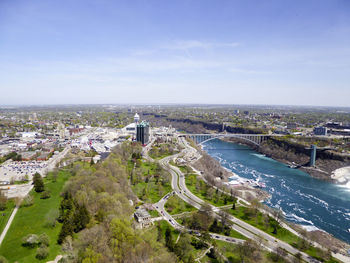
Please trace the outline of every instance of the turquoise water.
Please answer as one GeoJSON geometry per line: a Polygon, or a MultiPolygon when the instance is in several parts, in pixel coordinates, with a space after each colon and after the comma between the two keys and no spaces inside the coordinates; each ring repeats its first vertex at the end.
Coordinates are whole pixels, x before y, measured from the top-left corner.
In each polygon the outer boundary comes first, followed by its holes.
{"type": "Polygon", "coordinates": [[[294,169],[289,168],[284,164],[264,156],[245,146],[237,144],[222,141],[217,139],[204,143],[203,148],[213,157],[219,160],[223,166],[231,170],[241,177],[249,179],[259,179],[266,184],[265,190],[271,194],[271,198],[265,202],[270,207],[282,209],[287,220],[303,225],[307,230],[320,229],[332,234],[336,237],[350,243],[350,209],[350,189],[313,178],[304,172],[294,169]]]}

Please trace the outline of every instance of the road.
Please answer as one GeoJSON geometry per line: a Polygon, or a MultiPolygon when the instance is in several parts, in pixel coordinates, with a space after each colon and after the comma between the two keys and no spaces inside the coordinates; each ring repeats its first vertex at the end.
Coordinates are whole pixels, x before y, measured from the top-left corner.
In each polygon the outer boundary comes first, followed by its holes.
{"type": "MultiPolygon", "coordinates": [[[[293,247],[286,243],[279,240],[277,240],[277,245],[285,249],[293,254],[300,252],[307,261],[318,262],[306,254],[297,250],[293,247]],[[290,252],[294,250],[294,253],[290,252]]],[[[185,138],[181,137],[179,139],[179,143],[186,149],[185,153],[192,155],[196,154],[197,150],[191,146],[185,138]]],[[[258,229],[255,228],[256,233],[267,239],[270,243],[275,242],[275,238],[258,229]]],[[[332,252],[332,256],[337,259],[343,262],[350,262],[350,257],[345,256],[341,254],[332,252]]],[[[250,230],[252,226],[237,218],[230,216],[230,218],[233,222],[238,223],[242,226],[250,230]]],[[[281,222],[281,226],[285,228],[297,236],[304,238],[302,235],[283,222],[281,222]]],[[[321,246],[321,245],[311,240],[307,240],[314,246],[325,250],[328,249],[321,246]]],[[[170,167],[175,168],[180,174],[180,184],[181,182],[181,171],[176,167],[170,167]]],[[[269,214],[270,217],[275,217],[268,212],[262,211],[269,214]]],[[[185,183],[180,185],[183,187],[187,187],[185,183]]],[[[250,203],[247,201],[242,199],[246,203],[250,203]]],[[[182,188],[185,189],[187,188],[182,188]]]]}
{"type": "MultiPolygon", "coordinates": [[[[179,143],[186,147],[182,152],[162,159],[159,161],[160,165],[170,173],[172,177],[171,185],[174,192],[183,200],[198,209],[205,204],[209,205],[212,209],[214,216],[220,218],[219,212],[221,211],[220,208],[207,203],[195,195],[187,188],[184,175],[179,168],[169,164],[169,161],[174,159],[181,154],[192,154],[194,149],[188,145],[184,138],[179,138],[179,143]]],[[[278,247],[285,249],[288,252],[293,255],[300,253],[304,261],[311,262],[318,262],[305,253],[293,247],[287,243],[278,239],[231,215],[227,213],[227,217],[233,222],[232,229],[243,235],[260,243],[268,250],[273,251],[278,247]]],[[[164,203],[167,201],[163,198],[160,202],[158,207],[160,212],[175,228],[184,228],[180,225],[164,210],[164,203]]]]}
{"type": "MultiPolygon", "coordinates": [[[[197,235],[201,235],[198,231],[185,228],[184,226],[180,224],[166,211],[164,207],[169,197],[176,193],[175,192],[171,192],[171,193],[166,194],[161,200],[154,204],[155,209],[157,210],[159,214],[175,228],[182,232],[188,232],[197,235]]],[[[213,240],[214,239],[236,244],[245,242],[244,241],[244,240],[218,234],[214,233],[209,233],[209,234],[213,240]]]]}

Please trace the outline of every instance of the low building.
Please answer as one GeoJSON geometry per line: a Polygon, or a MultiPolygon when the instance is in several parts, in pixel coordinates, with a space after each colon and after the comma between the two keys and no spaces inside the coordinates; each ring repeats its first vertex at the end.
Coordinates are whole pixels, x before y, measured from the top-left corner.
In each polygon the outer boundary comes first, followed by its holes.
{"type": "Polygon", "coordinates": [[[33,151],[29,151],[31,152],[22,152],[20,153],[21,157],[22,160],[25,161],[29,161],[33,159],[35,159],[35,158],[37,155],[37,153],[33,151]]]}
{"type": "Polygon", "coordinates": [[[314,133],[314,135],[319,135],[323,136],[327,135],[327,127],[315,127],[313,131],[314,133]]]}
{"type": "Polygon", "coordinates": [[[48,160],[53,153],[49,152],[41,152],[41,154],[35,159],[38,161],[44,161],[48,160]]]}
{"type": "Polygon", "coordinates": [[[139,224],[140,224],[142,228],[145,227],[151,226],[152,224],[151,217],[147,210],[143,208],[138,208],[134,213],[134,217],[139,224]]]}
{"type": "Polygon", "coordinates": [[[298,127],[296,123],[287,123],[287,129],[297,129],[298,127]]]}

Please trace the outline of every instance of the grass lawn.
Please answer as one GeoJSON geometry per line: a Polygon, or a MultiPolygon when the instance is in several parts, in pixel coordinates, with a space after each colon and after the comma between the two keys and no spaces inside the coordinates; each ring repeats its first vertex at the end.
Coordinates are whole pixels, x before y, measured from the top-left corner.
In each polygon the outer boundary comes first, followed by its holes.
{"type": "Polygon", "coordinates": [[[228,195],[218,192],[213,188],[209,186],[202,180],[197,179],[197,175],[195,174],[189,174],[185,176],[186,185],[191,192],[200,198],[210,203],[215,206],[220,206],[229,205],[233,203],[232,198],[228,195]],[[211,190],[211,194],[209,193],[211,190]]]}
{"type": "Polygon", "coordinates": [[[163,180],[165,179],[160,176],[164,176],[164,171],[157,164],[152,162],[143,161],[140,163],[140,167],[136,167],[134,173],[141,173],[141,177],[137,181],[133,179],[134,184],[131,185],[132,190],[140,199],[144,201],[153,203],[157,202],[167,193],[171,191],[170,175],[167,172],[168,180],[163,180]]]}
{"type": "MultiPolygon", "coordinates": [[[[236,210],[231,209],[225,210],[228,212],[238,218],[275,237],[284,241],[290,244],[295,243],[293,242],[298,242],[299,238],[293,234],[289,231],[283,228],[278,225],[277,228],[277,234],[275,234],[274,235],[272,226],[268,222],[266,223],[264,222],[264,218],[262,213],[257,211],[256,215],[253,213],[251,208],[243,207],[244,206],[240,206],[235,209],[236,210]]],[[[270,220],[274,221],[274,219],[270,218],[270,220]]]]}
{"type": "Polygon", "coordinates": [[[165,208],[169,214],[173,215],[175,214],[179,214],[185,212],[189,212],[197,210],[196,208],[185,202],[176,195],[172,195],[168,200],[165,205],[165,208]]]}
{"type": "Polygon", "coordinates": [[[154,144],[151,150],[149,152],[149,156],[154,159],[159,160],[164,158],[175,154],[179,152],[174,150],[175,145],[170,143],[163,143],[157,146],[155,145],[154,144]]]}
{"type": "MultiPolygon", "coordinates": [[[[233,262],[237,263],[241,262],[239,256],[238,252],[236,250],[237,245],[233,244],[232,244],[218,240],[216,240],[216,243],[217,247],[222,254],[227,258],[229,259],[229,262],[233,262]]],[[[263,263],[274,262],[270,259],[269,255],[269,252],[265,251],[262,251],[261,256],[261,261],[259,262],[263,263]]],[[[282,259],[278,261],[280,263],[287,262],[282,259]]],[[[207,261],[203,261],[201,262],[205,262],[207,261]]],[[[210,262],[212,261],[208,261],[206,262],[210,262]]]]}
{"type": "Polygon", "coordinates": [[[148,202],[155,203],[159,201],[165,194],[171,191],[171,187],[170,183],[166,183],[165,185],[161,185],[156,183],[154,178],[148,181],[148,183],[144,182],[141,182],[131,186],[134,193],[142,200],[148,202]]]}
{"type": "Polygon", "coordinates": [[[149,154],[149,156],[155,160],[159,160],[172,155],[176,153],[171,153],[167,152],[169,153],[160,154],[156,154],[152,153],[152,150],[149,154]]]}
{"type": "MultiPolygon", "coordinates": [[[[270,222],[277,224],[277,233],[273,233],[273,228],[269,222],[264,223],[264,217],[261,212],[253,213],[253,209],[247,207],[239,206],[235,210],[229,209],[226,211],[238,218],[275,237],[303,251],[309,255],[321,261],[323,254],[324,253],[317,248],[311,246],[306,249],[302,247],[298,247],[302,239],[295,235],[286,229],[281,227],[275,220],[269,217],[270,222]]],[[[336,262],[333,258],[328,262],[336,262]]],[[[327,262],[329,261],[324,261],[327,262]]]]}
{"type": "Polygon", "coordinates": [[[40,194],[33,191],[31,193],[34,199],[34,204],[29,207],[21,207],[18,211],[6,236],[0,248],[0,255],[3,255],[9,262],[13,262],[17,261],[22,263],[29,262],[45,262],[54,259],[60,252],[61,248],[57,243],[57,239],[61,226],[57,223],[54,228],[45,227],[45,216],[52,210],[58,209],[61,200],[60,193],[64,184],[69,177],[70,173],[67,171],[60,170],[56,183],[50,180],[51,179],[44,178],[45,185],[45,189],[51,191],[51,197],[47,199],[40,199],[40,194]],[[23,237],[29,234],[35,234],[39,235],[45,232],[49,237],[50,241],[49,252],[49,256],[43,260],[39,260],[35,258],[36,252],[36,248],[32,249],[25,247],[21,245],[23,237]]]}
{"type": "Polygon", "coordinates": [[[15,207],[15,203],[13,199],[9,199],[6,206],[6,209],[2,211],[0,211],[0,232],[1,234],[6,225],[15,207]]]}
{"type": "Polygon", "coordinates": [[[182,173],[186,174],[184,175],[191,173],[193,173],[193,169],[188,166],[184,165],[176,165],[172,160],[168,163],[171,165],[178,167],[182,173]]]}
{"type": "Polygon", "coordinates": [[[150,210],[148,211],[152,218],[153,217],[158,217],[161,215],[155,210],[150,210]]]}
{"type": "Polygon", "coordinates": [[[231,261],[229,262],[239,262],[239,256],[237,252],[235,251],[236,249],[236,245],[231,243],[226,242],[219,240],[215,240],[215,242],[219,251],[227,258],[231,261]]]}

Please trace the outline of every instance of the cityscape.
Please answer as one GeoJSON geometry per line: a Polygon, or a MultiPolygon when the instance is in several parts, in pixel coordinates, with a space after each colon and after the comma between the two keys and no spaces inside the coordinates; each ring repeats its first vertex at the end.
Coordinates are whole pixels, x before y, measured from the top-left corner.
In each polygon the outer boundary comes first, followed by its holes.
{"type": "Polygon", "coordinates": [[[225,1],[196,0],[160,1],[79,0],[45,1],[5,0],[0,3],[0,263],[271,263],[346,263],[350,262],[350,48],[350,6],[347,0],[225,1]]]}

